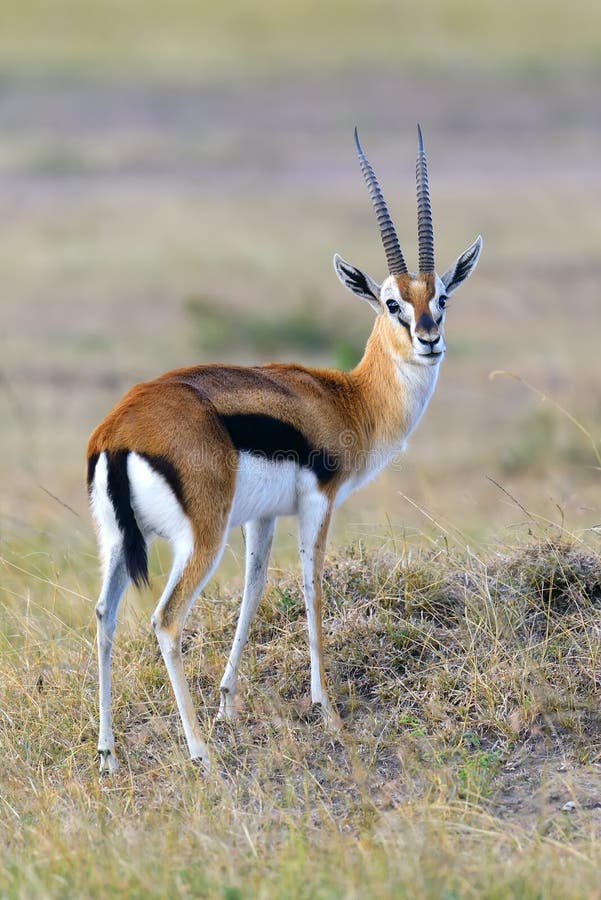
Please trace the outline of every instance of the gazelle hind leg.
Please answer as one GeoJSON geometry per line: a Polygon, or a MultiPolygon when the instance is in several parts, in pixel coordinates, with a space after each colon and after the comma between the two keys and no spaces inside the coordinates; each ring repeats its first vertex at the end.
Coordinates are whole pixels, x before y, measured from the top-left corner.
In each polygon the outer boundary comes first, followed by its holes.
{"type": "Polygon", "coordinates": [[[122,544],[120,544],[114,546],[107,554],[103,583],[96,607],[98,660],[99,664],[99,736],[98,740],[99,766],[100,773],[114,774],[118,766],[114,748],[114,737],[112,727],[111,700],[111,652],[118,608],[130,580],[126,567],[122,544]]]}
{"type": "Polygon", "coordinates": [[[332,506],[328,498],[317,490],[304,496],[299,505],[299,547],[304,595],[307,617],[311,671],[311,699],[314,704],[320,705],[325,724],[332,730],[339,730],[341,726],[340,718],[335,708],[328,698],[323,654],[322,601],[322,578],[327,536],[332,510],[332,506]]]}
{"type": "Polygon", "coordinates": [[[275,518],[264,518],[251,521],[245,526],[246,546],[245,579],[244,592],[234,639],[220,687],[220,706],[217,719],[231,721],[235,715],[235,700],[240,658],[248,637],[250,626],[255,615],[266,584],[268,562],[273,539],[275,518]]]}
{"type": "Polygon", "coordinates": [[[225,544],[225,534],[222,534],[220,543],[209,548],[199,545],[197,538],[190,556],[175,553],[173,565],[167,585],[152,617],[152,624],[156,634],[163,659],[171,681],[191,758],[200,760],[209,769],[209,753],[201,735],[190,691],[185,677],[181,646],[183,628],[194,601],[210,578],[219,563],[225,544]]]}

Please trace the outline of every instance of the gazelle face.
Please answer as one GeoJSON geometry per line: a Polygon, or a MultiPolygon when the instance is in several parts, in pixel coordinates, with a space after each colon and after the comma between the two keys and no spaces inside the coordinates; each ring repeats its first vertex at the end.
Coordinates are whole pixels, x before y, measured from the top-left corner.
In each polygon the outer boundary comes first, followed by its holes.
{"type": "Polygon", "coordinates": [[[363,175],[373,204],[390,273],[381,286],[370,276],[341,258],[337,253],[334,257],[334,267],[339,279],[348,290],[366,300],[386,322],[389,348],[393,355],[401,357],[410,362],[428,366],[438,365],[446,349],[443,332],[447,298],[467,279],[478,263],[483,241],[480,236],[440,278],[435,272],[434,239],[426,159],[421,129],[418,124],[418,151],[416,169],[418,224],[419,274],[409,273],[392,220],[375,173],[361,146],[355,128],[355,147],[363,175]]]}
{"type": "Polygon", "coordinates": [[[382,285],[380,296],[381,314],[387,318],[394,344],[399,344],[404,356],[408,355],[412,362],[425,365],[436,365],[442,360],[446,347],[444,339],[444,326],[446,302],[448,298],[444,284],[437,275],[422,275],[409,274],[398,276],[389,276],[382,285]]]}
{"type": "Polygon", "coordinates": [[[380,316],[385,317],[392,351],[413,363],[428,365],[435,365],[440,362],[445,351],[444,330],[447,299],[469,276],[477,264],[482,246],[482,240],[480,236],[474,242],[440,278],[437,274],[411,273],[387,276],[381,286],[370,276],[344,260],[337,253],[334,258],[334,267],[339,279],[349,291],[367,301],[380,316]]]}

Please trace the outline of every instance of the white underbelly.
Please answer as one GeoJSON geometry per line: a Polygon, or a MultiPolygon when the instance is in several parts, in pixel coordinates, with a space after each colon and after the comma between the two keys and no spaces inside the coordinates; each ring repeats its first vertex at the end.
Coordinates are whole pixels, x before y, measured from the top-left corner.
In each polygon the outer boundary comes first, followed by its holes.
{"type": "Polygon", "coordinates": [[[299,467],[292,461],[273,461],[241,451],[239,461],[235,491],[230,518],[230,527],[236,527],[252,519],[296,514],[298,507],[299,467]]]}

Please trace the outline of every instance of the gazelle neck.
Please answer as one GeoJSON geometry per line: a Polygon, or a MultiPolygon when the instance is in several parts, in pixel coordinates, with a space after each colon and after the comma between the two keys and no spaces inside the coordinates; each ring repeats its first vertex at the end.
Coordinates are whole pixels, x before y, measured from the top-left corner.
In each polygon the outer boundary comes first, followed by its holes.
{"type": "Polygon", "coordinates": [[[404,443],[418,423],[433,393],[438,378],[439,364],[425,365],[415,362],[411,357],[411,350],[399,341],[383,315],[378,315],[367,343],[363,357],[355,368],[349,373],[357,387],[365,413],[368,439],[372,446],[398,446],[404,443]]]}

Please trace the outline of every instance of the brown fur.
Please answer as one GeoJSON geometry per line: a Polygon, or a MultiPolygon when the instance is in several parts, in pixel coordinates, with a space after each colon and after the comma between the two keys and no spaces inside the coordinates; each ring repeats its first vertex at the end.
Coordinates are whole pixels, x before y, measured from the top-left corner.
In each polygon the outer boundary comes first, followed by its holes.
{"type": "Polygon", "coordinates": [[[401,296],[406,301],[414,306],[416,322],[424,312],[429,313],[429,304],[435,295],[436,289],[435,280],[435,276],[431,274],[420,274],[413,278],[409,274],[397,276],[396,279],[401,296]]]}
{"type": "Polygon", "coordinates": [[[107,450],[125,449],[148,455],[165,457],[173,464],[181,481],[186,508],[189,512],[192,525],[201,544],[211,546],[215,544],[217,523],[226,521],[235,488],[235,451],[231,447],[231,460],[223,450],[229,439],[208,404],[204,409],[191,391],[176,383],[157,380],[136,385],[129,391],[91,435],[88,445],[88,456],[107,450]],[[212,509],[212,517],[202,514],[208,509],[212,509]]]}

